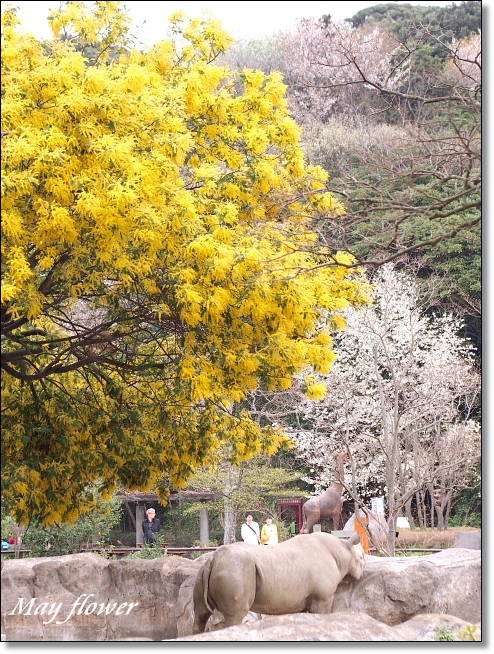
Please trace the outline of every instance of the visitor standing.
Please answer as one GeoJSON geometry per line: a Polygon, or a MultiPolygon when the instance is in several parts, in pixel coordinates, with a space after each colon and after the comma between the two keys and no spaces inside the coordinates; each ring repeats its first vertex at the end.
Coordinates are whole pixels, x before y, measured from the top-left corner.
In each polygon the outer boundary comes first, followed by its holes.
{"type": "Polygon", "coordinates": [[[155,543],[157,534],[159,533],[161,527],[160,520],[155,517],[155,511],[153,508],[149,508],[146,512],[147,518],[142,522],[142,526],[145,544],[151,545],[155,543]]]}
{"type": "Polygon", "coordinates": [[[254,521],[252,513],[246,513],[246,522],[242,525],[241,530],[241,536],[244,542],[255,544],[260,544],[260,532],[258,523],[254,521]]]}
{"type": "Polygon", "coordinates": [[[262,526],[261,537],[261,543],[265,545],[273,545],[278,544],[278,534],[277,525],[273,524],[273,520],[271,516],[266,517],[266,524],[262,526]]]}

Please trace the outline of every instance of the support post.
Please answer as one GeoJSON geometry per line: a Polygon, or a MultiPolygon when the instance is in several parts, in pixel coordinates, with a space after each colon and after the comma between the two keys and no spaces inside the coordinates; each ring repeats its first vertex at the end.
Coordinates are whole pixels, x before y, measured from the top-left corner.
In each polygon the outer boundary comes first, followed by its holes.
{"type": "Polygon", "coordinates": [[[144,544],[144,538],[143,534],[142,523],[145,518],[145,506],[136,505],[136,548],[140,544],[144,544]]]}
{"type": "Polygon", "coordinates": [[[206,507],[202,507],[200,511],[200,540],[201,546],[208,547],[209,539],[209,531],[208,510],[206,507]]]}

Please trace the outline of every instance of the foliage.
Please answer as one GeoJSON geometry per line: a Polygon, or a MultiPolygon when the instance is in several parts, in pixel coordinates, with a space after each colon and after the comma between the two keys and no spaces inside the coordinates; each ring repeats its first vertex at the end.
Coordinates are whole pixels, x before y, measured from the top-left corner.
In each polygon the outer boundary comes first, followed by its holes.
{"type": "Polygon", "coordinates": [[[403,3],[398,4],[393,2],[378,4],[365,8],[346,20],[355,28],[378,23],[387,30],[392,32],[400,38],[406,37],[410,25],[417,26],[431,24],[439,26],[450,35],[450,39],[463,38],[477,32],[481,29],[481,1],[464,1],[458,4],[452,3],[446,6],[420,6],[403,3]]]}
{"type": "Polygon", "coordinates": [[[425,552],[396,552],[395,555],[397,557],[413,557],[424,556],[429,554],[431,553],[425,552]]]}
{"type": "Polygon", "coordinates": [[[233,464],[263,453],[273,454],[287,439],[280,429],[259,425],[236,406],[261,382],[271,389],[290,387],[292,376],[310,366],[327,373],[334,358],[331,333],[344,325],[339,318],[324,323],[320,317],[368,300],[362,272],[350,269],[353,257],[325,248],[310,254],[318,239],[310,227],[313,214],[337,215],[344,209],[325,188],[327,173],[304,162],[298,128],[290,116],[280,75],[248,70],[237,76],[213,63],[232,41],[214,20],[187,20],[179,13],[171,18],[170,36],[146,53],[128,49],[127,21],[119,2],[96,3],[91,11],[82,3],[68,3],[50,16],[55,38],[45,43],[20,33],[14,9],[3,12],[2,59],[2,421],[5,500],[19,521],[38,519],[46,526],[63,521],[71,522],[94,506],[95,496],[87,490],[90,481],[108,498],[119,483],[131,490],[155,488],[164,502],[170,485],[181,488],[196,468],[212,463],[221,447],[228,443],[233,464]]]}
{"type": "Polygon", "coordinates": [[[452,527],[470,526],[480,529],[482,525],[482,506],[480,476],[480,469],[475,474],[474,486],[466,488],[460,491],[453,504],[452,509],[452,514],[448,524],[452,527]]]}
{"type": "Polygon", "coordinates": [[[118,523],[110,532],[108,539],[111,545],[122,545],[131,547],[135,547],[136,543],[136,536],[135,531],[131,532],[127,531],[120,531],[118,523]]]}
{"type": "Polygon", "coordinates": [[[480,636],[479,631],[479,627],[475,625],[467,625],[464,630],[459,630],[456,636],[449,628],[437,627],[435,630],[435,641],[476,641],[480,639],[476,636],[480,636]]]}
{"type": "MultiPolygon", "coordinates": [[[[482,266],[481,243],[481,225],[479,224],[467,230],[463,230],[453,239],[440,242],[433,249],[424,252],[420,264],[421,268],[420,273],[421,277],[435,276],[436,280],[435,293],[442,307],[446,310],[454,310],[464,316],[464,335],[474,343],[477,351],[477,359],[481,362],[482,342],[481,303],[482,299],[482,266]]],[[[472,215],[477,215],[478,211],[472,211],[472,215]]],[[[459,222],[461,218],[457,217],[455,221],[459,222]]]]}
{"type": "MultiPolygon", "coordinates": [[[[169,509],[164,513],[161,522],[164,540],[174,546],[191,546],[195,544],[200,544],[198,538],[200,533],[199,512],[200,508],[204,508],[204,503],[194,502],[189,500],[182,506],[178,503],[174,502],[170,505],[169,509]],[[191,507],[197,505],[196,511],[191,507]]],[[[219,514],[215,507],[215,501],[208,501],[206,507],[208,510],[209,534],[210,540],[216,545],[222,543],[224,531],[220,521],[219,514]]]]}
{"type": "Polygon", "coordinates": [[[455,638],[453,633],[450,629],[446,628],[437,627],[435,630],[435,640],[438,641],[455,641],[455,638]]]}
{"type": "Polygon", "coordinates": [[[245,69],[250,69],[259,70],[268,75],[274,72],[279,72],[283,73],[285,84],[290,84],[290,73],[285,64],[286,64],[281,41],[281,36],[279,33],[260,39],[248,41],[240,40],[235,41],[229,49],[218,58],[219,63],[227,65],[234,70],[241,71],[245,69]]]}
{"type": "Polygon", "coordinates": [[[177,546],[201,545],[198,539],[199,529],[199,516],[201,509],[208,508],[209,533],[211,544],[217,546],[225,542],[226,522],[231,519],[231,542],[240,540],[240,528],[247,510],[254,511],[257,520],[262,524],[267,515],[272,515],[278,528],[279,540],[286,540],[289,536],[289,526],[278,522],[278,499],[283,496],[300,497],[307,495],[307,490],[300,490],[308,485],[300,480],[302,466],[289,450],[280,450],[275,456],[267,458],[258,457],[233,468],[228,465],[227,458],[211,469],[199,470],[192,478],[188,486],[189,491],[215,493],[222,496],[205,502],[188,500],[181,508],[174,501],[162,517],[162,531],[165,535],[165,539],[177,546]],[[228,510],[232,512],[230,517],[225,515],[228,510]],[[237,485],[229,485],[233,479],[237,485]]]}
{"type": "MultiPolygon", "coordinates": [[[[238,465],[238,482],[233,491],[240,511],[255,510],[266,510],[266,502],[268,497],[277,498],[288,493],[298,494],[299,490],[293,487],[300,479],[297,471],[284,469],[283,467],[273,465],[271,459],[258,457],[252,460],[238,465]]],[[[211,492],[225,494],[225,479],[228,474],[227,466],[221,463],[217,467],[199,470],[190,480],[188,488],[199,492],[211,492]]]]}
{"type": "MultiPolygon", "coordinates": [[[[302,138],[305,153],[312,163],[322,166],[332,173],[332,186],[344,185],[349,177],[362,181],[377,182],[382,193],[387,192],[382,176],[378,181],[378,164],[392,151],[398,152],[406,136],[402,127],[388,124],[373,124],[363,120],[334,117],[324,123],[316,121],[303,125],[302,138]]],[[[444,312],[453,311],[464,317],[464,335],[475,344],[479,361],[481,353],[481,226],[478,222],[470,228],[461,229],[454,237],[438,241],[433,247],[418,248],[411,254],[419,280],[424,280],[426,285],[434,277],[434,296],[438,307],[444,312]]],[[[381,220],[370,220],[355,225],[347,239],[348,245],[359,260],[372,258],[378,249],[381,255],[389,254],[389,234],[381,230],[381,220]]],[[[415,243],[435,240],[440,236],[443,225],[439,222],[431,221],[425,216],[416,216],[404,240],[405,247],[414,247],[415,243]]],[[[397,201],[405,195],[418,206],[422,203],[421,196],[433,192],[430,184],[418,183],[416,187],[409,188],[403,182],[390,188],[390,195],[397,201]]],[[[453,214],[448,219],[452,229],[459,227],[465,219],[473,223],[479,219],[480,209],[470,209],[461,215],[453,214]]],[[[326,232],[327,226],[322,220],[316,227],[326,232]]]]}
{"type": "Polygon", "coordinates": [[[23,537],[23,544],[31,550],[31,556],[35,557],[58,556],[67,554],[80,553],[81,547],[96,542],[103,543],[108,540],[111,530],[120,520],[122,509],[121,502],[115,500],[105,501],[100,500],[96,509],[80,517],[71,525],[63,523],[44,528],[37,520],[29,525],[23,537]]]}
{"type": "Polygon", "coordinates": [[[151,545],[144,543],[142,547],[139,551],[130,553],[123,558],[127,559],[150,559],[161,558],[167,556],[164,550],[164,545],[165,539],[163,533],[157,533],[155,543],[151,545]]]}
{"type": "Polygon", "coordinates": [[[475,625],[467,625],[464,630],[459,631],[459,640],[464,641],[476,641],[478,640],[477,636],[480,636],[479,631],[479,627],[475,625]]]}
{"type": "Polygon", "coordinates": [[[12,536],[13,536],[16,529],[17,525],[16,521],[11,516],[6,514],[4,516],[4,512],[2,509],[1,526],[1,535],[2,541],[7,540],[12,536]]]}

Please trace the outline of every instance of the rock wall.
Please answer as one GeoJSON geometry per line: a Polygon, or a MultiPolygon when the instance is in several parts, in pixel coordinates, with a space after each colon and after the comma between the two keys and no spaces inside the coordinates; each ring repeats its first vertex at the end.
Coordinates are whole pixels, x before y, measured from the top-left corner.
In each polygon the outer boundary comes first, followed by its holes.
{"type": "Polygon", "coordinates": [[[481,620],[481,552],[477,550],[450,548],[435,554],[415,557],[381,557],[367,556],[364,572],[360,580],[351,583],[341,582],[336,593],[332,612],[345,611],[360,611],[388,625],[392,626],[406,621],[418,614],[432,613],[452,615],[474,624],[481,620]]]}
{"type": "Polygon", "coordinates": [[[5,562],[2,572],[2,634],[6,634],[7,641],[106,641],[138,638],[158,641],[177,637],[176,603],[181,585],[192,573],[196,573],[201,564],[200,560],[192,561],[176,556],[150,560],[107,560],[95,554],[77,554],[68,556],[10,560],[5,562]],[[29,601],[34,599],[29,609],[29,601]]]}
{"type": "MultiPolygon", "coordinates": [[[[2,632],[8,641],[57,641],[170,640],[190,637],[193,619],[192,589],[198,570],[210,553],[192,561],[174,556],[151,560],[107,560],[94,554],[77,554],[61,557],[8,560],[2,571],[2,632]]],[[[452,548],[433,555],[390,558],[367,556],[364,574],[358,582],[343,582],[338,586],[332,616],[318,616],[322,636],[314,640],[339,640],[323,636],[331,621],[331,634],[341,634],[353,624],[354,640],[387,640],[379,635],[394,634],[397,640],[431,640],[432,626],[444,623],[458,627],[479,624],[481,619],[481,550],[452,548]],[[404,632],[386,631],[405,623],[415,628],[416,638],[402,638],[404,632]],[[358,630],[354,618],[348,617],[349,611],[367,616],[360,620],[358,630]],[[368,630],[369,638],[356,637],[368,630]]],[[[261,617],[250,613],[245,620],[253,623],[242,629],[270,631],[263,639],[276,640],[279,616],[261,617]]],[[[226,630],[216,631],[222,627],[222,615],[216,612],[210,619],[210,637],[205,634],[195,639],[230,640],[226,630]]],[[[302,623],[312,624],[313,617],[306,614],[283,616],[285,626],[293,623],[295,632],[302,623]]],[[[232,640],[251,640],[246,637],[241,639],[236,632],[232,640]]],[[[301,640],[293,637],[284,640],[301,640]]]]}

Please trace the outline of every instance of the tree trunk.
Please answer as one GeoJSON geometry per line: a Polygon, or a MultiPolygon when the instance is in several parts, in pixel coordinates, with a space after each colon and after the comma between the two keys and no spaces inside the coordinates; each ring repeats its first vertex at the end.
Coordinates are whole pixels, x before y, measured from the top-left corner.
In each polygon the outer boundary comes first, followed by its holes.
{"type": "Polygon", "coordinates": [[[410,527],[413,531],[415,528],[415,524],[412,513],[411,509],[412,497],[410,497],[405,504],[405,514],[407,518],[410,525],[410,527]]]}
{"type": "Polygon", "coordinates": [[[183,499],[179,499],[178,502],[178,512],[177,527],[177,531],[181,539],[182,525],[183,504],[183,499]]]}
{"type": "Polygon", "coordinates": [[[449,519],[451,507],[451,493],[449,493],[446,505],[445,520],[445,529],[448,529],[449,525],[449,519]]]}
{"type": "Polygon", "coordinates": [[[435,524],[435,507],[434,492],[433,485],[431,484],[427,484],[427,490],[428,488],[431,504],[430,508],[431,528],[434,528],[435,524]]]}
{"type": "Polygon", "coordinates": [[[203,506],[200,511],[200,542],[201,546],[208,546],[209,542],[209,521],[208,510],[206,506],[203,506]]]}
{"type": "Polygon", "coordinates": [[[423,529],[425,526],[424,516],[425,514],[424,510],[423,497],[423,493],[420,491],[416,493],[417,517],[418,515],[419,528],[423,529]]]}
{"type": "Polygon", "coordinates": [[[145,507],[140,505],[136,505],[136,547],[144,542],[142,523],[145,518],[145,507]]]}
{"type": "Polygon", "coordinates": [[[131,523],[131,528],[132,526],[135,532],[136,530],[136,520],[130,507],[128,502],[124,502],[125,507],[131,523]]]}
{"type": "Polygon", "coordinates": [[[441,501],[436,503],[436,510],[438,518],[438,529],[441,531],[447,529],[447,519],[449,516],[449,507],[451,499],[451,492],[447,493],[443,492],[441,497],[441,501]]]}
{"type": "Polygon", "coordinates": [[[230,544],[236,542],[236,527],[237,517],[236,512],[230,503],[229,499],[225,498],[224,503],[224,537],[223,544],[230,544]]]}
{"type": "Polygon", "coordinates": [[[227,469],[227,479],[225,487],[225,497],[223,501],[224,507],[224,537],[223,544],[230,544],[236,542],[237,509],[231,498],[231,494],[237,484],[237,479],[238,475],[235,466],[229,463],[226,463],[227,469]]]}
{"type": "Polygon", "coordinates": [[[388,520],[388,544],[389,556],[394,557],[395,555],[396,533],[396,516],[390,513],[388,520]]]}
{"type": "Polygon", "coordinates": [[[444,521],[443,508],[440,506],[436,504],[435,509],[436,509],[437,517],[437,522],[439,532],[444,530],[444,521]]]}

